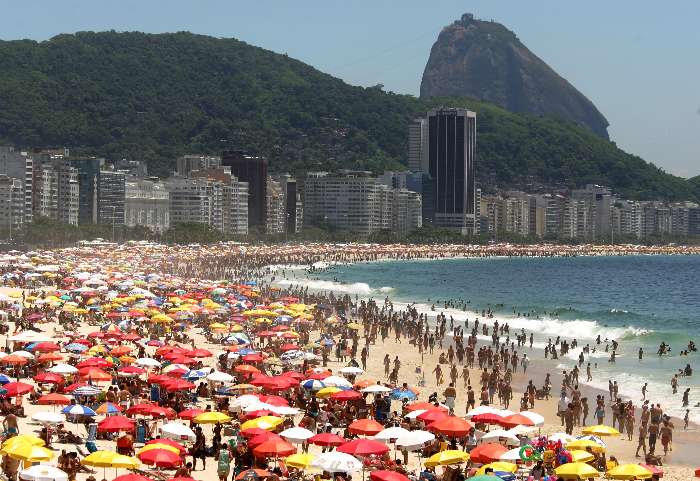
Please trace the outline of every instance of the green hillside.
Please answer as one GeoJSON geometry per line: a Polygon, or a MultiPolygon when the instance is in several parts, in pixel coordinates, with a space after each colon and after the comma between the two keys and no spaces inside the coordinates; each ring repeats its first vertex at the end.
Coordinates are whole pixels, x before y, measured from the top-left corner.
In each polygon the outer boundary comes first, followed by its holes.
{"type": "Polygon", "coordinates": [[[465,99],[432,99],[428,101],[371,88],[354,87],[293,59],[231,39],[220,39],[186,33],[163,34],[82,32],[72,35],[60,35],[46,42],[22,41],[0,42],[0,142],[24,146],[67,146],[77,153],[146,160],[153,174],[165,175],[173,169],[175,156],[189,152],[216,153],[228,148],[246,148],[268,156],[272,170],[298,172],[310,169],[360,168],[377,171],[400,167],[404,161],[408,121],[434,105],[467,106],[477,111],[479,171],[494,172],[501,183],[533,175],[547,182],[566,182],[574,186],[590,182],[604,183],[631,197],[687,199],[696,197],[688,183],[620,150],[587,130],[558,120],[511,113],[489,104],[465,99]]]}

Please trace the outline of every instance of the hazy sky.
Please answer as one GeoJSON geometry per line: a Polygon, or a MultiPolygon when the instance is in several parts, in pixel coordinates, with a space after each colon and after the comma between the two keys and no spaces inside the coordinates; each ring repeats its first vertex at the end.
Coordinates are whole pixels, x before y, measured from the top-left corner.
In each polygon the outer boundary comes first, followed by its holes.
{"type": "Polygon", "coordinates": [[[587,96],[609,120],[611,138],[623,148],[680,176],[694,176],[700,173],[700,1],[596,0],[573,2],[558,0],[349,0],[114,0],[0,0],[1,39],[29,38],[43,41],[56,34],[86,30],[136,30],[150,32],[189,31],[223,37],[234,37],[274,51],[286,53],[353,84],[369,86],[383,83],[386,90],[417,95],[430,48],[441,28],[469,11],[479,18],[497,20],[513,30],[527,46],[587,96]]]}

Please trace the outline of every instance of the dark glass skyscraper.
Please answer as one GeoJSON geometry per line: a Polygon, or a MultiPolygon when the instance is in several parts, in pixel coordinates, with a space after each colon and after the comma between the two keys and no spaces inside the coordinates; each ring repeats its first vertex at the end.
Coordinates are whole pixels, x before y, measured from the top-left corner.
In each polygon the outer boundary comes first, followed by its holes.
{"type": "Polygon", "coordinates": [[[242,151],[225,151],[222,156],[221,165],[226,166],[231,168],[231,174],[238,178],[239,181],[248,183],[248,222],[250,227],[260,226],[264,228],[266,224],[267,169],[267,161],[264,157],[254,156],[242,151]]]}
{"type": "Polygon", "coordinates": [[[423,201],[425,221],[437,226],[458,229],[465,234],[478,232],[476,214],[475,151],[476,129],[476,113],[463,109],[442,108],[429,111],[427,119],[427,150],[423,156],[423,171],[428,175],[423,190],[431,192],[423,201]]]}

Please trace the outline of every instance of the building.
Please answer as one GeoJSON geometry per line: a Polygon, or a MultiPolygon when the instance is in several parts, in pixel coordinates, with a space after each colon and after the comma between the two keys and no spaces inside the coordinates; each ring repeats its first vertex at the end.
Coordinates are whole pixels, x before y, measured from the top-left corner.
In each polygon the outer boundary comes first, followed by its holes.
{"type": "Polygon", "coordinates": [[[98,223],[112,226],[125,224],[126,179],[126,172],[113,170],[99,170],[98,187],[98,211],[97,215],[98,223]]]}
{"type": "Polygon", "coordinates": [[[286,232],[286,202],[285,193],[280,182],[274,180],[268,177],[268,181],[266,191],[267,200],[266,201],[266,233],[271,234],[281,234],[286,232]]]}
{"type": "Polygon", "coordinates": [[[285,231],[288,233],[300,233],[303,223],[303,206],[301,193],[296,179],[287,174],[283,174],[273,178],[280,183],[284,195],[285,209],[285,231]]]}
{"type": "Polygon", "coordinates": [[[304,200],[304,225],[329,225],[338,229],[355,232],[361,235],[367,235],[381,231],[392,231],[398,233],[406,233],[421,227],[423,221],[415,208],[422,207],[420,194],[402,189],[394,189],[381,183],[368,172],[360,171],[342,171],[332,174],[321,172],[309,173],[305,179],[304,200]]]}
{"type": "Polygon", "coordinates": [[[98,205],[100,172],[105,163],[104,159],[98,158],[85,158],[81,159],[70,159],[71,166],[77,169],[79,190],[78,201],[78,224],[98,224],[98,205]]]}
{"type": "Polygon", "coordinates": [[[0,174],[0,231],[4,237],[12,238],[13,233],[22,228],[24,222],[25,212],[25,201],[23,180],[11,177],[5,174],[0,174]]]}
{"type": "Polygon", "coordinates": [[[478,233],[477,194],[476,190],[475,173],[476,113],[463,109],[440,108],[428,111],[427,122],[427,154],[423,155],[422,171],[426,174],[427,183],[424,187],[423,196],[424,219],[434,225],[458,230],[464,234],[478,233]],[[429,197],[425,191],[430,191],[429,197]]]}
{"type": "Polygon", "coordinates": [[[162,232],[168,229],[170,225],[170,197],[166,185],[154,178],[149,179],[131,176],[126,179],[125,186],[125,225],[129,227],[143,226],[155,232],[162,232]]]}
{"type": "Polygon", "coordinates": [[[170,224],[196,223],[208,225],[221,232],[232,235],[246,235],[248,231],[248,195],[247,184],[230,175],[229,170],[220,168],[203,171],[192,172],[193,178],[173,177],[165,181],[166,187],[169,193],[170,224]]]}
{"type": "Polygon", "coordinates": [[[616,199],[609,188],[591,184],[587,184],[584,189],[576,189],[571,192],[571,198],[577,200],[582,200],[586,202],[588,206],[590,228],[590,232],[586,233],[586,237],[592,241],[596,240],[601,241],[609,240],[612,229],[612,212],[616,199]]]}
{"type": "Polygon", "coordinates": [[[19,180],[22,186],[23,204],[23,223],[31,223],[33,216],[33,203],[34,165],[33,158],[25,152],[17,151],[14,147],[0,146],[0,175],[6,175],[11,178],[19,180]]]}
{"type": "Polygon", "coordinates": [[[182,156],[176,159],[176,171],[178,175],[185,177],[189,177],[192,172],[213,169],[221,168],[221,157],[217,156],[195,155],[190,154],[182,156]]]}
{"type": "Polygon", "coordinates": [[[256,227],[265,228],[267,219],[266,215],[267,195],[267,160],[263,157],[255,156],[242,151],[234,150],[223,152],[220,164],[224,167],[229,167],[232,175],[240,181],[248,183],[248,221],[250,227],[256,227]]]}
{"type": "Polygon", "coordinates": [[[61,223],[73,225],[79,225],[79,173],[62,154],[56,154],[45,152],[41,152],[34,155],[34,180],[33,203],[34,215],[46,217],[61,223]]]}
{"type": "Polygon", "coordinates": [[[416,118],[409,124],[408,133],[408,150],[407,154],[408,165],[408,169],[413,172],[418,172],[422,170],[424,155],[427,153],[425,147],[427,144],[427,121],[423,118],[416,118]]]}

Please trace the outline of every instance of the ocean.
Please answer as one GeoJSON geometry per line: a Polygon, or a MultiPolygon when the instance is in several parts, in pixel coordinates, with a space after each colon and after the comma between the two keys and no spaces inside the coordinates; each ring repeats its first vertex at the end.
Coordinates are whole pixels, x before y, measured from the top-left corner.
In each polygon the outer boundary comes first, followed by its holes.
{"type": "MultiPolygon", "coordinates": [[[[284,284],[303,284],[311,289],[356,295],[381,301],[388,296],[398,308],[412,302],[433,318],[441,310],[458,323],[468,319],[471,325],[477,316],[482,323],[481,309],[493,308],[496,318],[484,322],[508,322],[512,335],[522,328],[535,334],[535,351],[530,358],[543,358],[542,350],[548,339],[577,339],[579,346],[557,361],[559,369],[571,369],[576,362],[581,347],[589,343],[594,348],[596,336],[620,342],[616,364],[609,363],[604,341],[586,360],[597,364],[598,368],[590,385],[607,391],[607,379],[617,380],[622,396],[641,402],[641,386],[648,381],[651,400],[661,402],[670,414],[681,417],[685,414],[681,399],[684,390],[690,386],[691,419],[700,423],[700,390],[699,353],[679,356],[691,339],[700,346],[700,256],[626,256],[620,257],[528,258],[499,258],[389,261],[339,265],[307,275],[298,269],[286,271],[284,284]],[[689,363],[695,372],[692,377],[680,377],[678,393],[673,396],[670,381],[672,375],[689,363]],[[460,299],[469,302],[466,310],[443,307],[446,299],[460,299]],[[671,346],[671,355],[660,357],[655,354],[662,340],[671,346]],[[643,361],[637,360],[640,346],[644,349],[643,361]]],[[[582,376],[585,380],[585,363],[582,376]]]]}

